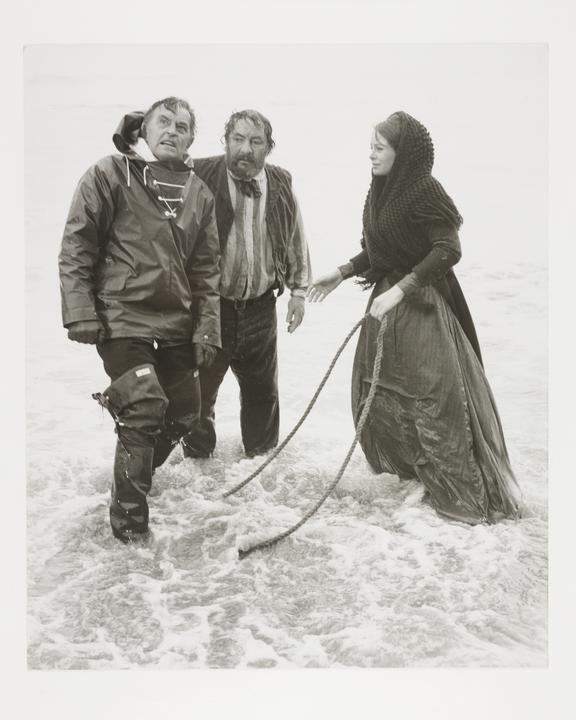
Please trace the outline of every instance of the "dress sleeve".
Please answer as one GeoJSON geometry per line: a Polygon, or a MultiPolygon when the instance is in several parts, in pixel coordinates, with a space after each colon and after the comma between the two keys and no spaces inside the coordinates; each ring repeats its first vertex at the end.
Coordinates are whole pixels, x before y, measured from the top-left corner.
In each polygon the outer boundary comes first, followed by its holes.
{"type": "Polygon", "coordinates": [[[362,237],[360,243],[362,248],[361,252],[351,258],[345,265],[339,266],[344,279],[363,274],[370,269],[370,262],[366,248],[364,237],[362,237]]]}
{"type": "Polygon", "coordinates": [[[451,267],[461,259],[461,248],[458,233],[455,228],[445,224],[430,224],[427,230],[427,237],[431,250],[413,269],[420,286],[428,285],[441,279],[451,267]]]}
{"type": "Polygon", "coordinates": [[[451,267],[461,259],[461,248],[457,230],[446,224],[437,223],[428,225],[427,238],[431,247],[429,253],[413,268],[412,272],[404,276],[397,284],[405,295],[409,295],[421,287],[435,282],[441,279],[451,267]]]}
{"type": "Polygon", "coordinates": [[[367,271],[370,267],[370,262],[367,251],[364,249],[359,253],[350,259],[350,263],[352,264],[354,270],[353,275],[359,275],[367,271]]]}

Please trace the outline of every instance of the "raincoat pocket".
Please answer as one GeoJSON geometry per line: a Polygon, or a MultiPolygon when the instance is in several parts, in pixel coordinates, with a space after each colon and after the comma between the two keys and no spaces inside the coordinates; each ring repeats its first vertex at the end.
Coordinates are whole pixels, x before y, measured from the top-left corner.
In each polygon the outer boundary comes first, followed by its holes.
{"type": "Polygon", "coordinates": [[[129,268],[123,263],[107,260],[101,270],[99,282],[99,295],[105,297],[118,294],[125,289],[127,281],[131,274],[129,268]]]}

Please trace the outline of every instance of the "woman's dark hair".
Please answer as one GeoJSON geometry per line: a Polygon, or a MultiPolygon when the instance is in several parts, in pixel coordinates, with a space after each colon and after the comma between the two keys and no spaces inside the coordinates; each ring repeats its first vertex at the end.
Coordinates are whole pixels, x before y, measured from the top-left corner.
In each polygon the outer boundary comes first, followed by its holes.
{"type": "Polygon", "coordinates": [[[399,113],[392,113],[385,121],[378,123],[375,127],[376,132],[387,140],[394,150],[397,150],[400,138],[402,126],[402,120],[399,113]]]}

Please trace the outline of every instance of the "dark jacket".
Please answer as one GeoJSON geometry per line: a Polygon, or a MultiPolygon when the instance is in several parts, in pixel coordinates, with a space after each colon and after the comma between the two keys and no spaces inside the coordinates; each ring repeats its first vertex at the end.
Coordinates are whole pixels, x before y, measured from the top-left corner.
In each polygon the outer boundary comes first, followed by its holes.
{"type": "MultiPolygon", "coordinates": [[[[267,195],[266,218],[268,235],[273,247],[276,279],[275,285],[280,295],[287,283],[290,287],[307,287],[311,280],[308,248],[302,236],[302,229],[297,206],[292,189],[291,176],[289,172],[277,166],[266,164],[265,168],[268,186],[267,195]]],[[[193,171],[203,180],[214,195],[219,239],[222,251],[225,247],[234,218],[234,213],[229,192],[225,156],[221,155],[205,158],[193,159],[193,171]]],[[[138,110],[124,115],[114,136],[115,145],[122,151],[134,142],[140,131],[144,114],[138,110]]]]}
{"type": "MultiPolygon", "coordinates": [[[[300,256],[293,250],[302,246],[295,238],[295,233],[301,232],[298,220],[298,212],[292,191],[291,176],[289,172],[277,166],[266,164],[267,189],[266,219],[268,236],[272,244],[276,276],[275,286],[278,290],[278,294],[282,293],[288,277],[294,280],[296,285],[308,286],[309,259],[300,256]]],[[[227,170],[224,155],[194,159],[194,171],[207,185],[214,195],[216,203],[216,216],[221,249],[224,250],[234,218],[234,214],[229,191],[227,170]]]]}
{"type": "Polygon", "coordinates": [[[157,198],[161,194],[154,184],[153,175],[160,173],[170,180],[171,172],[161,163],[148,163],[133,152],[105,157],[91,167],[81,179],[73,198],[59,256],[63,323],[65,327],[77,321],[99,318],[104,323],[107,338],[140,337],[161,340],[206,342],[220,347],[219,278],[219,249],[213,196],[204,183],[184,166],[173,177],[186,186],[181,194],[183,200],[175,217],[167,216],[166,206],[157,198]]]}

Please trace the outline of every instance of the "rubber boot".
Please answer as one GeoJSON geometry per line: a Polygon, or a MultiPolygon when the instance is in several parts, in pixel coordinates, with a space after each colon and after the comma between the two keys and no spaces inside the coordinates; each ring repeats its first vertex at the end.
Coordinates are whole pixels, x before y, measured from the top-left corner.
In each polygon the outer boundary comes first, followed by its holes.
{"type": "Polygon", "coordinates": [[[130,535],[146,533],[148,529],[149,511],[146,497],[151,487],[155,444],[162,431],[168,400],[151,364],[133,368],[114,380],[99,400],[111,413],[115,421],[118,435],[114,465],[110,521],[114,536],[125,542],[130,539],[130,535]]]}
{"type": "Polygon", "coordinates": [[[164,463],[178,443],[178,441],[173,439],[169,433],[164,430],[156,439],[153,455],[152,467],[153,471],[157,468],[164,464],[164,463]]]}
{"type": "Polygon", "coordinates": [[[148,532],[149,510],[146,497],[150,490],[152,481],[152,467],[155,444],[155,437],[132,429],[123,429],[117,442],[115,455],[110,510],[110,520],[112,531],[115,537],[123,541],[128,541],[131,534],[142,534],[148,532]]]}

